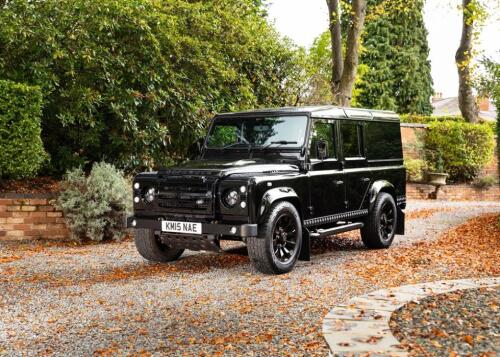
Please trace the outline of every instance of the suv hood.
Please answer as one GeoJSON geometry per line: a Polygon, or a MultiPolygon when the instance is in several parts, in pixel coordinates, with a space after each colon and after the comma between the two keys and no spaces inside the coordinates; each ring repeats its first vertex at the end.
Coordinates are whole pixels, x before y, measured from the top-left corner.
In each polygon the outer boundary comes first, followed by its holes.
{"type": "Polygon", "coordinates": [[[163,169],[158,172],[161,174],[171,175],[196,174],[199,172],[199,174],[225,176],[236,174],[262,174],[285,173],[298,172],[299,168],[297,165],[272,162],[257,158],[255,159],[231,160],[224,161],[220,160],[197,160],[189,161],[177,166],[163,169]]]}

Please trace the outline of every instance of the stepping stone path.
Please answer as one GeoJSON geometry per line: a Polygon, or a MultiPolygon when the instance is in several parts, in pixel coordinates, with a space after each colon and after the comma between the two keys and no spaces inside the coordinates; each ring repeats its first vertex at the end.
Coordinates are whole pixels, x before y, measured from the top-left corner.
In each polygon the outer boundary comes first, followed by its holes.
{"type": "Polygon", "coordinates": [[[387,289],[383,289],[350,299],[347,304],[338,305],[327,314],[323,321],[323,335],[329,347],[331,356],[361,355],[380,356],[407,356],[408,352],[401,346],[399,341],[392,334],[389,324],[392,313],[396,310],[410,302],[416,302],[428,296],[446,293],[458,290],[495,286],[500,285],[500,277],[493,278],[450,280],[410,285],[387,289]]]}

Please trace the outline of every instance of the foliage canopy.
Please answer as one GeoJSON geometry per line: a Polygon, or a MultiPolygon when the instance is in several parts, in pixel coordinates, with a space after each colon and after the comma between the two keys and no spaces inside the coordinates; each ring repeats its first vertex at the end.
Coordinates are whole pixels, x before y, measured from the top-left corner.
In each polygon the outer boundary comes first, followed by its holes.
{"type": "Polygon", "coordinates": [[[267,23],[261,1],[247,0],[207,1],[169,0],[162,1],[148,0],[50,0],[43,1],[15,0],[6,3],[0,14],[0,78],[37,85],[42,89],[45,99],[42,122],[44,143],[51,156],[53,173],[62,173],[68,168],[91,164],[102,159],[129,170],[157,167],[183,156],[187,145],[200,135],[212,113],[253,107],[285,105],[297,100],[303,69],[299,64],[301,52],[284,39],[267,23]]]}

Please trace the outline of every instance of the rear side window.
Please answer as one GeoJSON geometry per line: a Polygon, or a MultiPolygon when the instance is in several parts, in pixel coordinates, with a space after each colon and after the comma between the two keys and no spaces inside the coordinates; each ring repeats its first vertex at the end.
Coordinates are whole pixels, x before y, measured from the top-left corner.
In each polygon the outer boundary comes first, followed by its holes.
{"type": "Polygon", "coordinates": [[[363,157],[362,134],[362,125],[355,123],[341,123],[341,128],[342,144],[343,154],[344,158],[356,158],[363,157]]]}
{"type": "Polygon", "coordinates": [[[368,159],[376,160],[381,159],[395,159],[402,158],[402,149],[400,129],[400,122],[393,123],[381,122],[366,122],[366,134],[367,156],[368,159]]]}

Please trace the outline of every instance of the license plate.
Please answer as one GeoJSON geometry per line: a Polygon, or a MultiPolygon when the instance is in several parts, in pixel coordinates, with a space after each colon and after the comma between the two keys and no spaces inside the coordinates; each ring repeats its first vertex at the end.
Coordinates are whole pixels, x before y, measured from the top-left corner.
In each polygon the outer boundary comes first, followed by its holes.
{"type": "Polygon", "coordinates": [[[162,231],[165,232],[183,233],[188,234],[193,234],[202,235],[202,223],[187,222],[173,221],[168,221],[164,220],[162,223],[162,231]]]}

